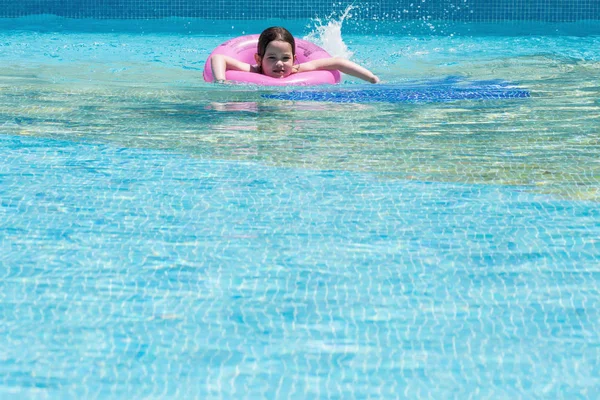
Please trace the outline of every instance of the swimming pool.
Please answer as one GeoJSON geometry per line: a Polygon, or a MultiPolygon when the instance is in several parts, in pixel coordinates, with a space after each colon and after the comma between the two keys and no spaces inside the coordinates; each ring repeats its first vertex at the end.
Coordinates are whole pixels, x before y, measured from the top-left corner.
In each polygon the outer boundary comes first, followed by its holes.
{"type": "MultiPolygon", "coordinates": [[[[187,19],[125,21],[37,16],[2,20],[0,35],[0,293],[1,299],[0,396],[25,398],[594,398],[599,391],[600,227],[599,101],[600,40],[595,23],[522,22],[496,25],[447,21],[379,22],[376,36],[368,22],[348,19],[341,35],[353,59],[375,71],[400,101],[337,102],[282,98],[290,90],[204,84],[201,69],[210,51],[224,39],[262,29],[265,21],[227,19],[209,23],[187,19]],[[507,88],[529,94],[523,97],[482,95],[507,88]]],[[[318,34],[318,21],[268,20],[268,24],[285,24],[299,37],[318,34]]],[[[346,77],[343,84],[324,93],[378,88],[346,77]]]]}

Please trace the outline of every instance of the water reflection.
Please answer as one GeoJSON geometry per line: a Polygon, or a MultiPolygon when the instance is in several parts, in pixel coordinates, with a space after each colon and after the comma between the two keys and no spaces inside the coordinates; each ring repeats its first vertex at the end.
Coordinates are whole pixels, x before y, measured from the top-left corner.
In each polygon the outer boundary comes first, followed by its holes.
{"type": "MultiPolygon", "coordinates": [[[[168,149],[196,157],[249,161],[278,166],[377,172],[390,178],[496,184],[524,185],[534,190],[572,198],[600,200],[600,172],[597,122],[600,118],[600,90],[596,83],[597,63],[539,57],[529,59],[478,61],[469,71],[469,81],[487,79],[491,69],[495,76],[515,76],[531,93],[531,99],[413,104],[400,103],[356,104],[283,100],[263,98],[264,90],[247,87],[226,88],[207,84],[167,84],[166,72],[155,71],[154,75],[163,77],[157,82],[139,82],[67,80],[53,78],[61,74],[61,66],[21,69],[8,67],[0,75],[0,125],[3,134],[37,136],[73,140],[107,141],[118,146],[168,149]]],[[[77,76],[84,76],[88,66],[82,65],[77,76]]]]}

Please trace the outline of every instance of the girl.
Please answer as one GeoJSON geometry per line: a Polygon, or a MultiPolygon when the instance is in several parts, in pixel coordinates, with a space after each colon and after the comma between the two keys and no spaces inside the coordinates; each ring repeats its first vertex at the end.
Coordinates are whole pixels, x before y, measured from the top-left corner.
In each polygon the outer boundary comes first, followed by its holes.
{"type": "Polygon", "coordinates": [[[314,60],[300,64],[295,64],[296,59],[294,38],[289,31],[281,27],[272,27],[263,31],[258,39],[257,53],[255,57],[256,65],[251,65],[224,55],[213,55],[211,59],[211,66],[215,82],[221,83],[225,82],[225,71],[230,70],[259,73],[276,78],[284,78],[294,73],[322,70],[338,70],[343,73],[374,83],[379,83],[379,78],[371,72],[363,67],[346,59],[336,57],[314,60]]]}

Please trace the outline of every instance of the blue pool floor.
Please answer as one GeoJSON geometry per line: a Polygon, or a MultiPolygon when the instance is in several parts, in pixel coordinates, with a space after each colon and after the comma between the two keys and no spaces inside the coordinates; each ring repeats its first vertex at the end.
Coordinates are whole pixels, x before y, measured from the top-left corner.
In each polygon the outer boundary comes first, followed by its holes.
{"type": "Polygon", "coordinates": [[[400,84],[361,85],[357,87],[346,87],[323,86],[316,88],[303,88],[261,95],[263,98],[279,100],[365,104],[372,103],[438,103],[460,101],[484,101],[510,99],[525,99],[531,96],[530,91],[516,84],[502,80],[474,81],[467,81],[458,77],[449,76],[442,79],[430,79],[424,82],[407,82],[400,84]]]}
{"type": "Polygon", "coordinates": [[[254,163],[210,160],[169,152],[121,148],[113,145],[8,136],[0,136],[0,292],[1,296],[0,395],[22,398],[392,398],[592,398],[599,392],[600,326],[599,263],[600,211],[595,202],[557,200],[519,186],[470,185],[396,180],[376,174],[270,167],[254,163]]]}

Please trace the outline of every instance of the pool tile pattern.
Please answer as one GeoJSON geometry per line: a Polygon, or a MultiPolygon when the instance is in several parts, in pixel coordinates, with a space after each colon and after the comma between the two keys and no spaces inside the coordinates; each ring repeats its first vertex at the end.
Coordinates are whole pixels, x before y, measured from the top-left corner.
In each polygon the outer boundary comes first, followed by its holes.
{"type": "Polygon", "coordinates": [[[44,14],[50,14],[72,18],[123,19],[136,19],[182,17],[216,19],[258,19],[273,18],[296,19],[319,17],[323,18],[340,11],[351,5],[355,6],[354,16],[365,19],[404,20],[443,20],[489,22],[510,20],[563,22],[587,20],[600,20],[600,2],[593,0],[434,0],[425,1],[401,0],[374,0],[357,2],[346,0],[335,2],[324,2],[320,0],[295,1],[285,0],[232,0],[228,1],[161,0],[25,0],[17,2],[13,0],[0,0],[0,17],[15,17],[44,14]]]}

